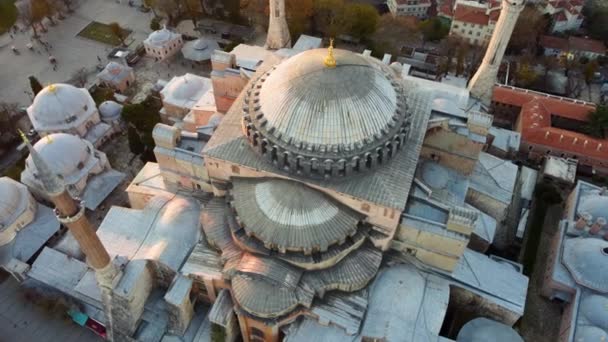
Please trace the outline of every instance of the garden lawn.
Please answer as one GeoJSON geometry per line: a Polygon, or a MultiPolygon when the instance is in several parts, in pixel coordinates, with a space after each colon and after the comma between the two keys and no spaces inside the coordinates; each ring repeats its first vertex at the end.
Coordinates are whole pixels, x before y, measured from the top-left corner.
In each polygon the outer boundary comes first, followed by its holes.
{"type": "MultiPolygon", "coordinates": [[[[109,25],[93,21],[82,30],[78,35],[79,36],[113,46],[121,44],[120,39],[115,36],[112,32],[109,25]]],[[[131,31],[123,28],[123,31],[129,34],[131,33],[131,31]]]]}
{"type": "Polygon", "coordinates": [[[16,20],[17,16],[17,10],[14,5],[14,0],[0,0],[0,34],[5,33],[9,28],[13,26],[16,20]]]}

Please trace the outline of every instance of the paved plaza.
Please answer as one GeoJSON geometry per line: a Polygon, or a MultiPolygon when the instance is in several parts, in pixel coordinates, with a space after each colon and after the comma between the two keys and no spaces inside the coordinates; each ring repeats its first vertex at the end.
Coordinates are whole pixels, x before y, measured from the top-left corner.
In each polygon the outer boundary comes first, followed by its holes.
{"type": "Polygon", "coordinates": [[[50,53],[57,58],[58,68],[54,71],[48,59],[49,55],[40,44],[34,42],[34,51],[28,50],[26,45],[31,42],[31,31],[19,32],[12,41],[8,33],[0,37],[0,91],[0,101],[16,102],[25,106],[31,104],[31,96],[28,76],[36,75],[42,84],[64,82],[69,79],[75,71],[81,68],[87,68],[93,76],[97,72],[95,68],[98,63],[97,56],[101,57],[105,63],[107,54],[111,51],[113,47],[77,36],[78,33],[92,21],[97,21],[103,23],[118,22],[121,26],[126,27],[133,31],[127,40],[132,48],[146,38],[150,31],[149,24],[153,13],[141,13],[137,8],[118,3],[114,0],[100,0],[88,1],[80,0],[75,8],[75,12],[63,20],[57,22],[57,26],[48,26],[48,32],[41,35],[41,39],[51,45],[50,53]],[[12,44],[21,52],[16,56],[11,50],[12,44]]]}

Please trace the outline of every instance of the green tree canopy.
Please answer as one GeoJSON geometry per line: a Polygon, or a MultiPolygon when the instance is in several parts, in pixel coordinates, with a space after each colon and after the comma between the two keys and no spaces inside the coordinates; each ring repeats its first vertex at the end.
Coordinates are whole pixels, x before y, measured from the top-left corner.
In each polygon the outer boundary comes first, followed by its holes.
{"type": "Polygon", "coordinates": [[[136,141],[131,141],[136,134],[143,145],[143,150],[141,153],[142,160],[147,161],[155,161],[153,150],[155,145],[152,133],[155,126],[161,122],[159,111],[162,105],[159,100],[158,100],[150,96],[145,101],[135,104],[129,104],[124,106],[121,114],[124,121],[135,130],[135,132],[128,132],[132,137],[129,142],[134,151],[139,151],[142,149],[136,145],[140,144],[136,141]]]}
{"type": "Polygon", "coordinates": [[[606,132],[608,128],[608,106],[604,105],[598,105],[595,110],[589,113],[588,118],[588,122],[586,128],[587,134],[593,137],[597,138],[602,139],[606,138],[606,132]]]}
{"type": "Polygon", "coordinates": [[[425,41],[438,41],[442,39],[448,35],[449,31],[449,26],[445,25],[439,17],[435,17],[422,21],[419,26],[425,41]]]}

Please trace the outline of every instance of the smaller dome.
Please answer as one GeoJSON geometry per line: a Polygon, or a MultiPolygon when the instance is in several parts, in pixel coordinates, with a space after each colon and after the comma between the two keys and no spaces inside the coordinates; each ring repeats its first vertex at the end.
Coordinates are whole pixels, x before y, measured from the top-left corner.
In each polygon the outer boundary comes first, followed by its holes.
{"type": "Polygon", "coordinates": [[[608,293],[608,241],[594,238],[573,238],[566,240],[564,245],[563,262],[577,283],[581,285],[599,292],[608,293]]]}
{"type": "Polygon", "coordinates": [[[99,107],[99,111],[102,118],[105,119],[115,119],[119,117],[120,117],[122,110],[123,106],[113,101],[106,101],[102,103],[101,103],[99,107]]]}
{"type": "Polygon", "coordinates": [[[6,177],[2,177],[0,180],[0,231],[5,227],[10,226],[21,213],[22,202],[24,199],[20,190],[18,183],[6,177]]]}
{"type": "Polygon", "coordinates": [[[604,296],[596,295],[589,295],[583,299],[580,305],[580,311],[587,320],[590,323],[608,332],[608,298],[604,296]]]}
{"type": "Polygon", "coordinates": [[[166,89],[163,89],[163,93],[167,92],[173,98],[179,100],[184,100],[191,99],[205,87],[205,83],[203,78],[188,74],[186,74],[176,79],[171,81],[168,85],[166,89]]]}
{"type": "Polygon", "coordinates": [[[576,329],[575,336],[573,340],[576,341],[586,342],[589,341],[608,341],[608,333],[605,331],[595,326],[578,326],[576,329]]]}
{"type": "Polygon", "coordinates": [[[578,214],[580,215],[583,213],[589,213],[592,217],[593,221],[594,220],[600,217],[604,217],[608,216],[608,196],[602,195],[595,191],[593,193],[586,196],[582,199],[578,207],[578,214]]]}
{"type": "Polygon", "coordinates": [[[170,38],[171,40],[172,32],[165,28],[163,28],[163,29],[152,32],[148,38],[151,43],[159,44],[168,41],[170,38]]]}
{"type": "Polygon", "coordinates": [[[524,342],[520,335],[512,328],[504,324],[483,317],[481,318],[477,318],[470,321],[463,326],[459,332],[456,341],[459,342],[485,342],[489,341],[498,342],[524,342]]]}
{"type": "Polygon", "coordinates": [[[72,127],[77,127],[95,113],[96,106],[92,98],[86,89],[77,88],[68,84],[54,84],[46,87],[37,94],[31,106],[27,109],[28,115],[34,127],[38,131],[44,131],[64,129],[72,127]]]}
{"type": "Polygon", "coordinates": [[[450,178],[448,172],[444,168],[439,165],[435,163],[429,162],[423,162],[425,163],[421,166],[422,170],[422,179],[424,183],[434,189],[443,189],[448,186],[448,182],[450,178]]]}
{"type": "MultiPolygon", "coordinates": [[[[67,179],[80,173],[80,170],[86,166],[92,157],[92,148],[89,143],[78,137],[73,135],[62,133],[53,134],[41,139],[34,145],[34,149],[38,152],[42,159],[47,162],[51,170],[55,171],[60,178],[67,179]]],[[[26,171],[29,171],[33,176],[37,171],[29,155],[26,161],[26,171]]]]}

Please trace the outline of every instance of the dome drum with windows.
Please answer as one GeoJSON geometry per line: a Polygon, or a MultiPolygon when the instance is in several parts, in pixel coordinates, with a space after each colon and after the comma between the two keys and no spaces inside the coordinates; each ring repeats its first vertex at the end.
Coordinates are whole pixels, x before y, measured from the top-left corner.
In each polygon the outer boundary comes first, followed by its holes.
{"type": "Polygon", "coordinates": [[[327,49],[317,49],[303,52],[291,58],[259,77],[247,91],[243,107],[243,131],[256,151],[278,167],[288,172],[318,178],[324,178],[344,176],[372,169],[377,165],[386,163],[403,147],[409,131],[410,117],[401,85],[394,73],[389,67],[372,58],[341,50],[330,51],[336,65],[327,66],[327,49]]]}

